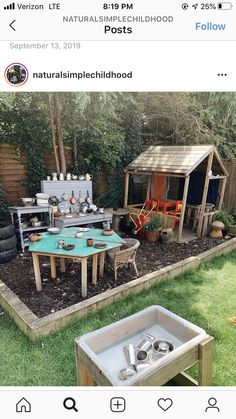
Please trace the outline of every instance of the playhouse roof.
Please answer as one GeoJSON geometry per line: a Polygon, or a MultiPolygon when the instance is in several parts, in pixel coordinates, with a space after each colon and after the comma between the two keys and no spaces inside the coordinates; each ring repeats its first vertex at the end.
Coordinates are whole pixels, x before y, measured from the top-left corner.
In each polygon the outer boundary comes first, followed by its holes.
{"type": "Polygon", "coordinates": [[[151,146],[141,154],[131,163],[127,166],[125,170],[130,172],[141,172],[145,173],[160,172],[174,174],[179,174],[187,176],[202,163],[211,152],[214,151],[214,158],[217,165],[220,166],[221,173],[227,176],[228,173],[215,146],[211,145],[195,145],[191,146],[151,146]]]}

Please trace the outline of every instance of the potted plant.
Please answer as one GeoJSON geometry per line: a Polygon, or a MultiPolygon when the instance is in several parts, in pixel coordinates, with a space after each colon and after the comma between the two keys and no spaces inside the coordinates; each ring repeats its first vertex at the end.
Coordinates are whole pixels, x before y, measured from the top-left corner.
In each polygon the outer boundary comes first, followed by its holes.
{"type": "Polygon", "coordinates": [[[225,211],[220,211],[215,214],[215,221],[221,221],[224,225],[225,226],[223,230],[222,231],[223,236],[225,237],[228,233],[230,229],[234,223],[234,219],[233,216],[225,211]]]}
{"type": "Polygon", "coordinates": [[[147,223],[143,226],[143,230],[145,230],[146,234],[147,240],[151,242],[155,242],[158,240],[161,228],[161,221],[159,216],[155,217],[152,217],[148,223],[147,223]]]}

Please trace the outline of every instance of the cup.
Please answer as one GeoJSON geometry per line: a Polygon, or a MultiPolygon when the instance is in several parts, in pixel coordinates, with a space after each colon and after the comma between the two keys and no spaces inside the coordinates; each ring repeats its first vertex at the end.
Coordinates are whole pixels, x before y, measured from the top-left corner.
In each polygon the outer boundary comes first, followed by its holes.
{"type": "Polygon", "coordinates": [[[49,176],[47,176],[47,181],[50,181],[51,179],[51,177],[49,176]]]}
{"type": "Polygon", "coordinates": [[[92,238],[88,238],[86,242],[86,243],[88,247],[92,247],[94,244],[94,240],[92,238]]]}
{"type": "Polygon", "coordinates": [[[63,249],[63,247],[65,243],[65,241],[63,240],[59,240],[55,243],[57,244],[57,248],[59,249],[63,249]]]}

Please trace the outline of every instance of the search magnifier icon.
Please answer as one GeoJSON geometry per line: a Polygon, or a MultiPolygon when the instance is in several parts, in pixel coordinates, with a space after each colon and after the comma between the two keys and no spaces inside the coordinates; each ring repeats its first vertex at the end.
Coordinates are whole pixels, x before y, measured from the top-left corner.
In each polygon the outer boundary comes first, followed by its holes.
{"type": "Polygon", "coordinates": [[[78,410],[76,406],[76,402],[74,398],[70,397],[67,397],[69,398],[64,399],[63,404],[64,408],[68,410],[75,410],[73,411],[78,412],[78,410]]]}

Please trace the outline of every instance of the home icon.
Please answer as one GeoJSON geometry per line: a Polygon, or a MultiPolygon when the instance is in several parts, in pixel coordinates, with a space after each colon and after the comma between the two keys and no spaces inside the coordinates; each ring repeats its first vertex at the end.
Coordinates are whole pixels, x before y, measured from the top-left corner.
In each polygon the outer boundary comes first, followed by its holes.
{"type": "Polygon", "coordinates": [[[31,411],[31,404],[24,398],[22,398],[16,405],[16,412],[21,413],[30,413],[31,411]]]}

